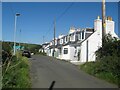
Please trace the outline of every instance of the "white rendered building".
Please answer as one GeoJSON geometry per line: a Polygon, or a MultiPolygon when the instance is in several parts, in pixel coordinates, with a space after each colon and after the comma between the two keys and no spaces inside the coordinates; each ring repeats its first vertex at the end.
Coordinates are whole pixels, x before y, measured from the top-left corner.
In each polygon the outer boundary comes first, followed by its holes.
{"type": "MultiPolygon", "coordinates": [[[[70,29],[68,35],[61,35],[56,39],[55,43],[56,41],[55,48],[55,57],[61,59],[68,60],[72,62],[87,62],[94,61],[96,60],[96,56],[95,53],[102,45],[102,21],[98,15],[98,17],[95,21],[94,19],[94,26],[93,30],[92,28],[79,29],[81,28],[77,29],[73,27],[71,28],[70,29]]],[[[111,19],[113,18],[109,17],[106,20],[106,26],[105,33],[108,34],[108,33],[112,35],[112,37],[116,37],[118,38],[117,34],[116,36],[114,29],[115,31],[115,22],[111,19]]],[[[48,56],[52,56],[53,50],[53,42],[52,40],[46,50],[49,50],[47,51],[46,51],[48,56]]]]}

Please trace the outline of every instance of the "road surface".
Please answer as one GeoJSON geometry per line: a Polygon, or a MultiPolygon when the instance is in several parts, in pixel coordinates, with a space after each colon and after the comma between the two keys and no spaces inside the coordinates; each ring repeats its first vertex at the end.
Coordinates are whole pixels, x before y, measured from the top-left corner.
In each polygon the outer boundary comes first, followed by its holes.
{"type": "Polygon", "coordinates": [[[78,68],[78,67],[68,62],[55,59],[51,57],[46,56],[34,55],[36,56],[31,56],[33,57],[29,60],[31,64],[30,72],[32,84],[32,88],[48,88],[52,87],[57,88],[113,88],[118,87],[114,85],[106,82],[107,81],[100,80],[92,76],[87,74],[79,69],[78,68]]]}

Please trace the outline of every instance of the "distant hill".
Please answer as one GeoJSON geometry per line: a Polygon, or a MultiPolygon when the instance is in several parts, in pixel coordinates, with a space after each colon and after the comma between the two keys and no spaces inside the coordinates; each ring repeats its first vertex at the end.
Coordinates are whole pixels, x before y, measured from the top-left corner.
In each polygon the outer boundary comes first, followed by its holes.
{"type": "MultiPolygon", "coordinates": [[[[28,50],[35,53],[39,51],[40,48],[42,48],[42,46],[37,44],[32,44],[24,43],[20,43],[20,46],[24,46],[24,50],[28,50]]],[[[2,50],[4,50],[8,52],[11,52],[9,51],[13,50],[14,42],[4,41],[3,40],[1,47],[2,45],[2,50]]],[[[16,46],[19,46],[19,43],[16,43],[16,46]]],[[[1,43],[1,42],[0,41],[0,43],[1,43]]]]}

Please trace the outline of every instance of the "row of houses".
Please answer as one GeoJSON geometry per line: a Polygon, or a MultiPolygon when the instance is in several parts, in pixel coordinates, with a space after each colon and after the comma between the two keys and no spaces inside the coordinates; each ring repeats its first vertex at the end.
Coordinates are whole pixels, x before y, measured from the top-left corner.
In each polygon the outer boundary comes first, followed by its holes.
{"type": "MultiPolygon", "coordinates": [[[[96,56],[95,53],[102,45],[102,21],[98,15],[98,18],[94,20],[94,28],[79,28],[71,27],[69,31],[68,35],[62,35],[62,34],[58,36],[59,37],[55,39],[55,47],[54,44],[54,40],[52,40],[48,43],[43,44],[43,49],[45,53],[49,56],[53,56],[59,59],[69,60],[71,62],[85,62],[94,61],[96,60],[96,56]]],[[[112,37],[119,37],[115,34],[114,29],[115,22],[111,19],[113,18],[109,17],[106,20],[106,27],[105,25],[106,29],[106,34],[108,34],[108,33],[112,35],[112,37]]]]}

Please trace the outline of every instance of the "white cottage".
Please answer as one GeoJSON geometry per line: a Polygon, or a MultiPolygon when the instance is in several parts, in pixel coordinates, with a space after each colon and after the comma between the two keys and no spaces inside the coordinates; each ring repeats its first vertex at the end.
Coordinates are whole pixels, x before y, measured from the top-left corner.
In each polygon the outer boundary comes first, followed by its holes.
{"type": "MultiPolygon", "coordinates": [[[[98,17],[95,21],[94,19],[94,28],[91,28],[77,29],[73,27],[71,27],[68,35],[60,35],[55,41],[55,57],[61,59],[68,60],[72,62],[87,62],[94,61],[96,60],[96,56],[95,53],[102,45],[102,21],[98,15],[98,17]]],[[[111,17],[108,17],[106,20],[106,34],[110,33],[112,36],[113,37],[119,37],[115,34],[114,29],[114,24],[115,24],[111,17]]],[[[47,51],[46,51],[48,56],[52,56],[53,50],[53,40],[52,40],[46,50],[49,50],[47,51]]]]}

